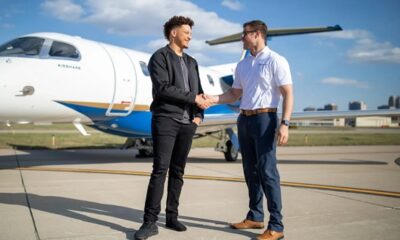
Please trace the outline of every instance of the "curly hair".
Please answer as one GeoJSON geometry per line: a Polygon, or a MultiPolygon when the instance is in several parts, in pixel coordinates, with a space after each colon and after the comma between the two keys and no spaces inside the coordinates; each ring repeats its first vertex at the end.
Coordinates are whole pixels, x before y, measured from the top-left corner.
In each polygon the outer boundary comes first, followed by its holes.
{"type": "Polygon", "coordinates": [[[184,25],[188,25],[192,28],[194,25],[194,23],[192,19],[188,17],[178,16],[174,16],[168,20],[164,25],[164,35],[167,40],[169,40],[169,36],[172,29],[176,27],[184,25]]]}

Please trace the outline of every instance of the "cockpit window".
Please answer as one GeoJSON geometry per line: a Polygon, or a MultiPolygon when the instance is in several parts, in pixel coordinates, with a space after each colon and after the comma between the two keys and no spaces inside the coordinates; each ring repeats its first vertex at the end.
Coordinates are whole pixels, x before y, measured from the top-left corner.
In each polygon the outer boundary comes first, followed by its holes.
{"type": "Polygon", "coordinates": [[[142,71],[145,76],[150,76],[148,69],[148,67],[146,63],[142,61],[139,62],[139,63],[142,71]]]}
{"type": "Polygon", "coordinates": [[[39,55],[40,52],[42,47],[45,40],[41,38],[35,37],[25,37],[21,38],[18,38],[11,41],[0,46],[0,56],[22,55],[29,56],[34,56],[39,55]]]}
{"type": "Polygon", "coordinates": [[[75,59],[79,58],[79,52],[74,46],[62,42],[54,41],[50,49],[49,54],[50,56],[55,57],[73,58],[75,59]]]}

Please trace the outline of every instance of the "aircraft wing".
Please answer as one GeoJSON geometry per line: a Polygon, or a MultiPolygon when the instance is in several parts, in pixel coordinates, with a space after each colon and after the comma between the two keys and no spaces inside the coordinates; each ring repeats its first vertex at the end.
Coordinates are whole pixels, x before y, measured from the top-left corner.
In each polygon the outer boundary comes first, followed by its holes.
{"type": "MultiPolygon", "coordinates": [[[[369,117],[374,116],[384,116],[388,117],[393,116],[400,116],[400,109],[393,109],[389,110],[364,110],[342,111],[318,111],[300,112],[296,112],[292,114],[291,121],[298,120],[326,119],[343,118],[369,117]]],[[[228,114],[214,114],[206,115],[204,121],[201,125],[201,127],[214,127],[221,126],[232,125],[236,124],[238,113],[230,113],[228,114]]],[[[279,112],[278,114],[279,118],[281,115],[279,112]]]]}
{"type": "MultiPolygon", "coordinates": [[[[295,35],[313,33],[323,32],[336,31],[340,31],[343,29],[338,25],[334,25],[336,26],[318,27],[294,28],[280,29],[272,29],[268,30],[267,34],[267,38],[269,38],[279,36],[295,35]]],[[[240,41],[242,33],[238,33],[219,38],[212,40],[206,41],[207,44],[211,45],[215,45],[240,41]]]]}

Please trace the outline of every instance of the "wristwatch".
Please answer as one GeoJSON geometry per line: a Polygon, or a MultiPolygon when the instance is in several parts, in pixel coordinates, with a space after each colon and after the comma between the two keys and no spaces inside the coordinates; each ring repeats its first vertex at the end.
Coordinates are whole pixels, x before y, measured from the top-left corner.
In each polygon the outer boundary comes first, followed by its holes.
{"type": "Polygon", "coordinates": [[[289,127],[290,123],[290,121],[285,119],[281,121],[281,124],[285,125],[289,127]]]}

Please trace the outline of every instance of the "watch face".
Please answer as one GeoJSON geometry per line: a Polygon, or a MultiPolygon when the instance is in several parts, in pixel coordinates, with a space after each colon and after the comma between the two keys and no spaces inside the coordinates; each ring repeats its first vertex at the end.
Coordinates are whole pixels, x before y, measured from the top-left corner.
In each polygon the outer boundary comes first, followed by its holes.
{"type": "Polygon", "coordinates": [[[291,125],[289,124],[291,123],[287,120],[283,120],[282,119],[281,124],[283,124],[287,126],[291,125]]]}

